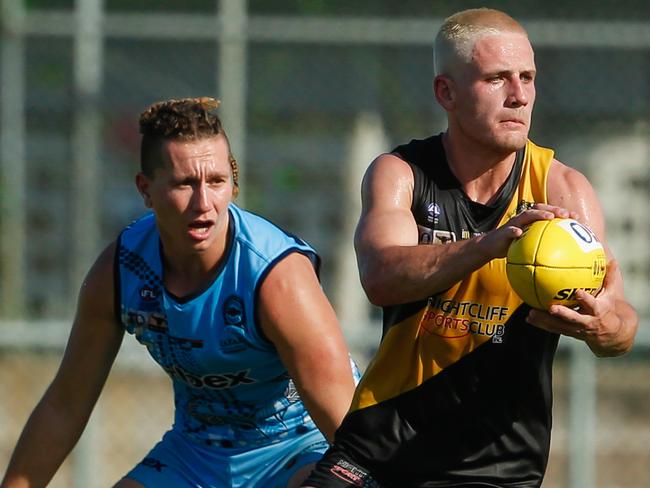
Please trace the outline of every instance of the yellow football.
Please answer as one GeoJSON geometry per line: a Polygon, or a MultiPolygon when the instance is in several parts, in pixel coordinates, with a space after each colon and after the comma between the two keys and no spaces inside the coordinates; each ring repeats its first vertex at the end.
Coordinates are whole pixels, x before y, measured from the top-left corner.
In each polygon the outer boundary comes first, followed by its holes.
{"type": "Polygon", "coordinates": [[[604,248],[595,235],[588,227],[572,219],[557,219],[537,221],[526,227],[523,234],[512,242],[507,253],[506,270],[510,285],[523,301],[534,308],[546,309],[553,304],[559,304],[571,307],[578,305],[575,296],[577,290],[582,289],[593,295],[599,291],[605,276],[607,263],[604,248]]]}

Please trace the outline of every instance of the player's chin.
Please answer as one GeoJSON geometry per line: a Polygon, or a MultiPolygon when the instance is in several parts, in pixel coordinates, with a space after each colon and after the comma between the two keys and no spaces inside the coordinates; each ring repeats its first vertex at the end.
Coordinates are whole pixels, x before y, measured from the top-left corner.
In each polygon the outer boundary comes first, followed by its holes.
{"type": "Polygon", "coordinates": [[[522,130],[506,131],[498,134],[495,141],[499,148],[506,151],[511,152],[517,151],[525,147],[528,137],[528,130],[522,130]]]}
{"type": "Polygon", "coordinates": [[[190,238],[188,241],[192,249],[196,252],[203,252],[209,250],[213,244],[214,241],[211,236],[208,235],[200,239],[194,238],[190,238]]]}

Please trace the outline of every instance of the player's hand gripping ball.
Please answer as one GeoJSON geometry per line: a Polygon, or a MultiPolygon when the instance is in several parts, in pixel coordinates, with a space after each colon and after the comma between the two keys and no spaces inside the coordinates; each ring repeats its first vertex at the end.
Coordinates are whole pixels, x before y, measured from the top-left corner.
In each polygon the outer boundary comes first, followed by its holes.
{"type": "Polygon", "coordinates": [[[508,280],[514,290],[524,302],[535,308],[546,309],[553,304],[559,304],[569,307],[577,306],[576,291],[582,289],[594,296],[600,290],[606,271],[607,262],[604,248],[595,235],[589,228],[574,219],[556,219],[537,221],[526,227],[523,234],[512,242],[508,250],[506,268],[508,280]]]}

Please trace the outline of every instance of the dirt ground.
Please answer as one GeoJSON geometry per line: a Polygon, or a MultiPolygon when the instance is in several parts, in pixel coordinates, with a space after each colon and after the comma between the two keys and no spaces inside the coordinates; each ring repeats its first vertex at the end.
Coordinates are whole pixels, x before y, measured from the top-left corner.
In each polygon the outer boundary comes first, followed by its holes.
{"type": "MultiPolygon", "coordinates": [[[[173,413],[170,380],[153,367],[135,366],[152,362],[144,356],[126,361],[119,358],[100,399],[81,443],[50,484],[52,488],[74,487],[73,476],[91,476],[94,481],[84,483],[85,487],[109,487],[143,457],[171,424],[173,413]]],[[[637,356],[629,359],[597,360],[597,381],[596,472],[597,488],[647,488],[650,484],[650,357],[641,358],[637,356]]],[[[0,350],[0,468],[3,472],[14,444],[29,413],[54,375],[59,359],[58,353],[36,352],[9,352],[0,350]]],[[[554,379],[555,386],[554,423],[551,458],[543,488],[568,488],[568,403],[569,383],[567,361],[560,356],[556,361],[554,379]]]]}

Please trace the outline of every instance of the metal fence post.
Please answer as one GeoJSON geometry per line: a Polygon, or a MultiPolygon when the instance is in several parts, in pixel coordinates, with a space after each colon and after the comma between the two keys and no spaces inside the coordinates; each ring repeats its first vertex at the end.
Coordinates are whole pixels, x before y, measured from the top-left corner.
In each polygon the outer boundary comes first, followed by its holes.
{"type": "Polygon", "coordinates": [[[570,387],[569,398],[570,402],[569,415],[569,451],[568,468],[569,488],[596,487],[595,479],[596,469],[595,457],[596,425],[596,378],[595,357],[583,342],[575,340],[570,340],[570,387]]]}
{"type": "Polygon", "coordinates": [[[2,0],[0,61],[2,64],[0,84],[0,213],[1,217],[0,248],[0,315],[6,318],[18,318],[23,316],[25,311],[25,260],[26,207],[25,108],[25,62],[24,29],[25,13],[22,0],[2,0]]]}
{"type": "MultiPolygon", "coordinates": [[[[70,302],[73,303],[76,293],[85,273],[98,250],[101,217],[99,208],[101,153],[101,120],[99,102],[103,64],[103,0],[76,0],[74,50],[74,65],[75,101],[72,140],[72,169],[71,173],[72,187],[72,256],[70,282],[70,302]]],[[[74,487],[95,488],[100,464],[97,449],[96,419],[102,412],[95,412],[74,451],[73,482],[74,487]]]]}
{"type": "Polygon", "coordinates": [[[246,103],[247,81],[247,0],[219,0],[218,8],[219,22],[218,26],[219,57],[217,79],[219,93],[218,97],[223,101],[220,111],[226,129],[233,154],[238,161],[241,192],[238,198],[238,204],[243,205],[245,194],[244,175],[246,135],[246,103]]]}
{"type": "Polygon", "coordinates": [[[75,106],[73,112],[72,151],[72,215],[70,221],[73,227],[72,234],[72,256],[70,281],[71,289],[71,302],[73,302],[82,279],[97,252],[100,229],[99,195],[101,187],[100,183],[101,135],[101,119],[99,103],[103,64],[103,0],[77,0],[76,7],[74,43],[74,74],[75,106]]]}

